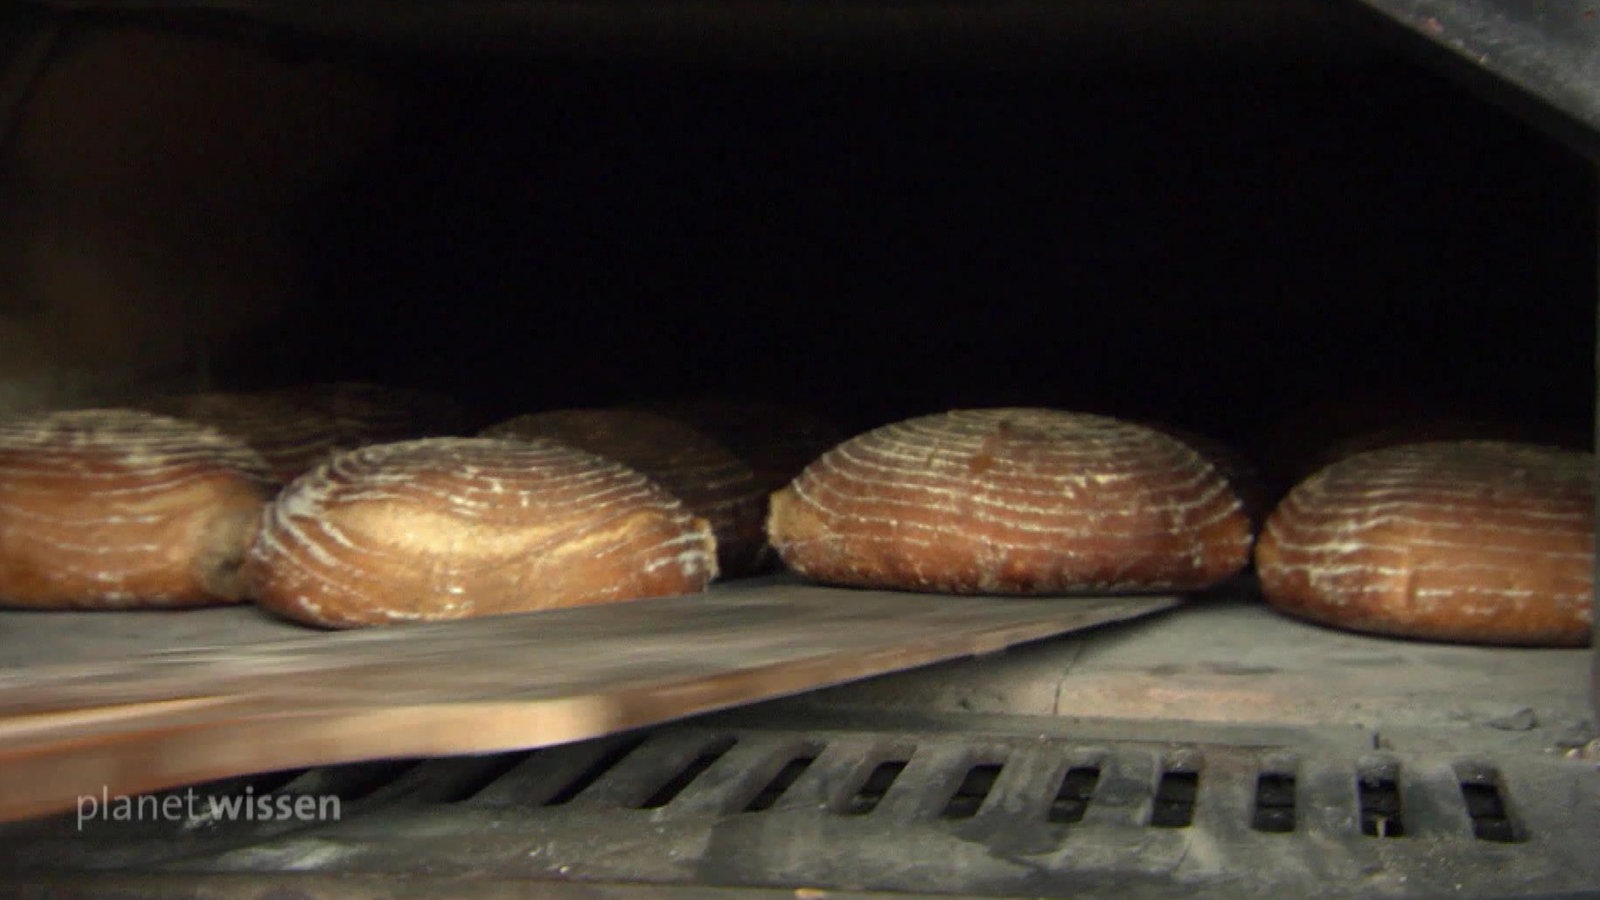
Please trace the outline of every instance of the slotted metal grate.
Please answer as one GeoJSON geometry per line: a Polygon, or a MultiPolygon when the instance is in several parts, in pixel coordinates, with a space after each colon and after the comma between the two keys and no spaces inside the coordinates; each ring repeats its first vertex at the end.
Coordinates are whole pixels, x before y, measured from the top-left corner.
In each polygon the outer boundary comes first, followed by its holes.
{"type": "Polygon", "coordinates": [[[217,783],[196,789],[206,796],[333,793],[343,799],[338,821],[296,827],[234,819],[144,825],[136,840],[112,822],[77,831],[70,818],[8,826],[0,864],[12,871],[87,870],[268,874],[281,871],[446,873],[461,876],[748,886],[793,886],[990,895],[1215,892],[1220,896],[1528,895],[1600,885],[1600,864],[1587,837],[1600,833],[1600,774],[1591,763],[1548,757],[1446,759],[1285,748],[944,734],[705,729],[682,727],[529,753],[336,767],[217,783]]]}

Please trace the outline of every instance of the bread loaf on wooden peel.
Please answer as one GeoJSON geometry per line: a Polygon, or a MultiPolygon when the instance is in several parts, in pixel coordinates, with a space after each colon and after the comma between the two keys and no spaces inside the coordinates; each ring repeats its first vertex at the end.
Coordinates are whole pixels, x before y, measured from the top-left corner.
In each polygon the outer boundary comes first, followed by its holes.
{"type": "Polygon", "coordinates": [[[270,507],[244,572],[252,595],[263,608],[307,624],[335,627],[460,618],[701,592],[716,574],[715,543],[709,526],[642,475],[619,464],[554,442],[459,438],[437,438],[366,447],[341,454],[291,483],[270,507]]]}
{"type": "Polygon", "coordinates": [[[1495,441],[1449,441],[1396,446],[1355,455],[1328,466],[1293,489],[1268,520],[1256,550],[1256,563],[1266,601],[1285,613],[1357,631],[1449,641],[1534,645],[1579,646],[1590,641],[1595,514],[1594,459],[1590,453],[1495,441]]]}
{"type": "Polygon", "coordinates": [[[766,546],[763,524],[766,495],[747,464],[714,439],[688,424],[651,412],[622,409],[568,409],[523,415],[484,429],[484,437],[553,440],[620,463],[644,475],[682,502],[691,512],[709,522],[717,539],[719,571],[724,575],[744,575],[757,568],[766,546]]]}
{"type": "Polygon", "coordinates": [[[183,607],[235,602],[244,598],[239,569],[275,485],[259,455],[234,439],[195,424],[131,410],[83,410],[35,415],[0,423],[0,603],[37,608],[120,609],[183,607]]]}
{"type": "Polygon", "coordinates": [[[1179,590],[1207,587],[1238,572],[1247,561],[1252,533],[1239,500],[1220,473],[1194,449],[1156,430],[1105,417],[1037,409],[978,409],[915,418],[862,434],[826,453],[773,498],[768,535],[787,565],[802,575],[826,583],[940,592],[1022,594],[1088,591],[1179,590]]]}

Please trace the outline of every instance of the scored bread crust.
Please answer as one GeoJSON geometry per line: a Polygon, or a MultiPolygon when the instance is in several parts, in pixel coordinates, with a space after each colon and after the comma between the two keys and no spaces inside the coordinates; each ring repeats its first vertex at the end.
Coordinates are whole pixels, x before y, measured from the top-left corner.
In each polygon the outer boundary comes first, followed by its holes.
{"type": "Polygon", "coordinates": [[[688,424],[652,412],[622,409],[569,409],[527,414],[493,425],[481,432],[486,437],[553,440],[620,463],[645,475],[711,524],[717,540],[720,573],[731,576],[745,574],[758,569],[766,547],[764,528],[766,496],[750,467],[716,440],[688,424]]]}
{"type": "Polygon", "coordinates": [[[748,509],[755,519],[751,540],[754,553],[746,555],[733,573],[751,574],[774,569],[779,565],[777,555],[768,542],[766,532],[770,495],[794,479],[806,466],[846,437],[831,421],[798,407],[761,400],[706,397],[698,399],[651,402],[639,408],[685,423],[717,441],[749,468],[759,490],[759,500],[748,509]]]}
{"type": "Polygon", "coordinates": [[[1295,487],[1268,520],[1256,550],[1256,563],[1266,601],[1283,612],[1321,623],[1364,632],[1447,641],[1528,645],[1582,646],[1590,641],[1595,514],[1594,457],[1584,452],[1498,441],[1447,441],[1396,446],[1355,455],[1331,464],[1295,487]]]}
{"type": "Polygon", "coordinates": [[[768,537],[790,569],[815,580],[844,585],[955,593],[1033,594],[1090,591],[1184,590],[1208,587],[1237,573],[1247,561],[1252,531],[1239,499],[1216,468],[1191,447],[1156,430],[1106,417],[1038,409],[978,409],[915,418],[867,432],[827,452],[772,498],[768,537]]]}
{"type": "Polygon", "coordinates": [[[139,404],[141,409],[202,424],[237,438],[261,454],[278,480],[286,484],[336,453],[361,446],[440,435],[454,431],[462,417],[447,398],[427,392],[364,383],[338,382],[309,384],[287,389],[249,392],[212,392],[156,397],[139,404]]]}
{"type": "Polygon", "coordinates": [[[341,454],[292,483],[267,510],[260,536],[244,568],[253,597],[262,608],[307,624],[342,627],[498,614],[700,592],[716,576],[715,543],[709,526],[641,475],[616,463],[554,442],[459,438],[436,438],[365,447],[341,454]]]}
{"type": "Polygon", "coordinates": [[[832,422],[803,409],[764,401],[707,398],[653,403],[641,408],[688,424],[715,439],[750,467],[763,492],[763,497],[786,485],[822,453],[843,441],[845,437],[832,422]]]}
{"type": "Polygon", "coordinates": [[[1229,444],[1212,437],[1180,428],[1152,422],[1142,422],[1147,426],[1162,432],[1188,445],[1214,466],[1227,481],[1241,501],[1244,511],[1257,532],[1273,507],[1272,492],[1265,477],[1257,465],[1229,444]]]}
{"type": "Polygon", "coordinates": [[[0,602],[12,606],[61,609],[119,609],[187,607],[237,602],[244,598],[239,569],[275,485],[259,455],[236,440],[199,425],[132,410],[110,409],[46,413],[0,423],[0,602]]]}
{"type": "Polygon", "coordinates": [[[332,416],[286,398],[268,394],[211,392],[154,398],[140,405],[143,409],[207,426],[239,440],[259,453],[278,481],[286,483],[318,464],[342,446],[343,435],[339,425],[332,416]]]}
{"type": "Polygon", "coordinates": [[[366,382],[317,382],[274,391],[267,394],[311,408],[331,418],[337,426],[342,438],[340,449],[351,449],[358,446],[422,438],[458,435],[467,427],[468,414],[447,395],[422,389],[402,388],[366,382]]]}

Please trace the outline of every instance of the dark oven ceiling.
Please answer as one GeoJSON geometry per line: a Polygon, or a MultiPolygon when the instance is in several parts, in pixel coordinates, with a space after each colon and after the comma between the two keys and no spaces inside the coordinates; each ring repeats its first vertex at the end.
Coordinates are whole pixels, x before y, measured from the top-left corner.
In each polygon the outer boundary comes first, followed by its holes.
{"type": "Polygon", "coordinates": [[[1351,0],[1341,3],[1296,0],[1266,4],[1240,0],[1179,0],[1175,2],[843,2],[839,3],[757,2],[510,2],[495,0],[443,3],[403,0],[307,3],[276,0],[50,0],[43,5],[59,10],[148,15],[288,27],[299,33],[384,44],[488,54],[542,49],[565,53],[668,55],[772,64],[816,62],[837,65],[857,60],[1074,59],[1087,68],[1136,59],[1166,63],[1192,55],[1259,59],[1317,56],[1347,62],[1376,31],[1387,40],[1412,41],[1419,52],[1444,59],[1460,75],[1594,156],[1600,145],[1600,10],[1594,3],[1527,3],[1510,0],[1351,0]],[[1382,28],[1372,10],[1404,29],[1382,28]]]}

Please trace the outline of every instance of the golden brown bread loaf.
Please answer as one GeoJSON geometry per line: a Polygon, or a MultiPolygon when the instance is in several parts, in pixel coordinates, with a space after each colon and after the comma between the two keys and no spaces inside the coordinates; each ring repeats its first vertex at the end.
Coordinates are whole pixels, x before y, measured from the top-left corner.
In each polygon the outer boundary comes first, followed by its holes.
{"type": "Polygon", "coordinates": [[[1586,453],[1503,441],[1430,442],[1387,448],[1349,457],[1320,471],[1295,488],[1268,519],[1255,554],[1265,599],[1281,611],[1322,623],[1366,632],[1460,642],[1577,646],[1590,641],[1595,504],[1593,455],[1586,453]]]}
{"type": "Polygon", "coordinates": [[[840,443],[845,437],[832,422],[806,410],[783,404],[754,400],[710,397],[697,399],[659,402],[640,407],[686,424],[710,436],[748,466],[760,490],[760,505],[757,511],[758,551],[748,564],[739,566],[738,572],[756,573],[778,568],[778,557],[766,539],[765,527],[771,493],[783,487],[825,451],[840,443]]]}
{"type": "Polygon", "coordinates": [[[782,404],[759,401],[709,398],[656,403],[643,408],[686,423],[715,439],[749,466],[766,495],[785,486],[822,453],[842,442],[846,436],[831,422],[808,411],[782,404]]]}
{"type": "Polygon", "coordinates": [[[0,423],[0,600],[9,605],[42,608],[116,609],[186,607],[239,601],[243,595],[239,569],[274,485],[261,458],[239,442],[198,425],[130,410],[84,410],[37,415],[0,423]]]}
{"type": "Polygon", "coordinates": [[[309,407],[334,420],[341,434],[341,449],[427,437],[457,435],[467,429],[468,414],[449,397],[441,393],[362,382],[329,382],[303,385],[272,393],[289,401],[309,407]]]}
{"type": "Polygon", "coordinates": [[[373,444],[446,434],[461,424],[462,413],[445,397],[426,392],[361,383],[309,384],[280,390],[247,392],[214,392],[160,397],[141,404],[142,409],[206,425],[242,441],[259,452],[280,481],[287,483],[340,451],[373,444]]]}
{"type": "Polygon", "coordinates": [[[1037,409],[980,409],[915,418],[863,434],[826,453],[773,499],[768,535],[787,565],[802,575],[827,583],[943,592],[1013,594],[1203,588],[1235,574],[1247,562],[1251,533],[1239,500],[1216,469],[1189,446],[1152,429],[1105,417],[1037,409]]]}
{"type": "Polygon", "coordinates": [[[457,438],[436,438],[366,447],[341,454],[291,484],[270,507],[244,572],[252,595],[261,607],[304,623],[334,627],[459,618],[701,592],[716,574],[714,539],[708,526],[643,476],[616,463],[553,442],[457,438]]]}
{"type": "Polygon", "coordinates": [[[1308,467],[1300,480],[1341,460],[1364,453],[1396,446],[1429,443],[1479,441],[1541,445],[1577,450],[1590,448],[1592,436],[1563,433],[1562,429],[1502,419],[1458,417],[1452,418],[1428,417],[1352,435],[1329,445],[1308,459],[1308,467]]]}
{"type": "Polygon", "coordinates": [[[717,541],[719,569],[724,575],[742,575],[757,569],[767,545],[763,528],[766,496],[748,465],[712,438],[685,423],[650,412],[621,409],[573,409],[523,415],[484,429],[483,436],[522,439],[550,439],[610,459],[647,476],[712,526],[717,541]]]}
{"type": "Polygon", "coordinates": [[[1260,469],[1232,446],[1216,438],[1179,428],[1151,422],[1143,422],[1148,426],[1176,438],[1189,446],[1215,467],[1226,480],[1240,500],[1253,527],[1258,530],[1273,507],[1273,493],[1260,469]]]}
{"type": "Polygon", "coordinates": [[[1445,399],[1342,389],[1334,394],[1311,402],[1271,423],[1261,438],[1256,461],[1281,495],[1328,465],[1355,454],[1386,447],[1431,442],[1481,440],[1556,446],[1582,450],[1592,449],[1593,433],[1586,427],[1576,430],[1555,423],[1527,420],[1515,411],[1464,405],[1445,399]]]}
{"type": "Polygon", "coordinates": [[[143,409],[206,426],[241,441],[261,455],[278,481],[286,483],[318,464],[345,444],[343,431],[333,417],[303,404],[267,393],[209,392],[156,398],[139,405],[143,409]]]}

